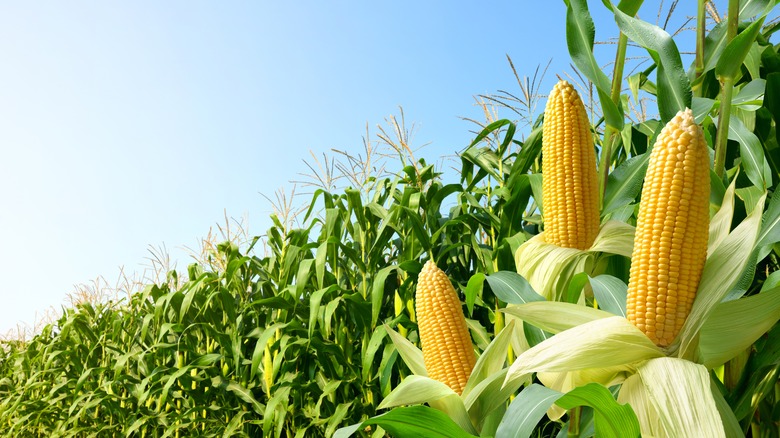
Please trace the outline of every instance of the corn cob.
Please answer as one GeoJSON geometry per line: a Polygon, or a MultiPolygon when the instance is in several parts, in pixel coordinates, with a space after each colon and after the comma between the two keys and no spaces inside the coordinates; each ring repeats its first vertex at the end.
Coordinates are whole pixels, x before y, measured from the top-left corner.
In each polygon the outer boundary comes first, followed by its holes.
{"type": "Polygon", "coordinates": [[[474,367],[476,361],[471,340],[458,296],[446,274],[432,261],[427,261],[419,275],[416,296],[416,312],[424,362],[429,377],[447,384],[456,393],[461,394],[474,367]]]}
{"type": "Polygon", "coordinates": [[[599,230],[599,200],[596,161],[593,140],[585,108],[576,90],[566,81],[561,80],[555,86],[550,94],[546,105],[543,129],[543,198],[546,242],[563,247],[585,250],[591,247],[599,230]]]}
{"type": "Polygon", "coordinates": [[[669,346],[680,331],[692,307],[706,257],[709,225],[709,198],[710,186],[708,149],[701,128],[695,124],[691,110],[687,109],[678,113],[661,131],[652,150],[643,187],[635,235],[627,299],[627,318],[641,330],[657,345],[663,347],[669,346]]]}

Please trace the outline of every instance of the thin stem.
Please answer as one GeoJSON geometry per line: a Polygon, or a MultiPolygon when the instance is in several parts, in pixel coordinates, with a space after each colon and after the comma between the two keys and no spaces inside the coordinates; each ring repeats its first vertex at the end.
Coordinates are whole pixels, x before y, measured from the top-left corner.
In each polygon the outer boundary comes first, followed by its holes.
{"type": "Polygon", "coordinates": [[[714,170],[718,177],[722,177],[725,170],[725,159],[728,136],[731,103],[734,79],[729,77],[721,82],[722,89],[720,111],[718,122],[715,152],[714,170]]]}
{"type": "Polygon", "coordinates": [[[734,39],[735,36],[737,35],[739,22],[739,0],[729,0],[728,10],[727,25],[727,43],[734,39]]]}
{"type": "MultiPolygon", "coordinates": [[[[612,81],[611,92],[611,99],[616,106],[620,105],[622,82],[628,39],[622,31],[619,35],[612,81]]],[[[603,199],[606,188],[609,171],[612,159],[612,151],[618,131],[608,125],[606,126],[599,167],[600,198],[603,199]]]]}
{"type": "MultiPolygon", "coordinates": [[[[731,105],[733,87],[735,80],[733,76],[720,78],[721,86],[720,112],[719,116],[715,150],[715,157],[714,170],[718,177],[722,177],[725,170],[725,159],[728,136],[731,105]]],[[[738,26],[739,0],[729,0],[727,30],[727,44],[733,40],[737,33],[738,26]]]]}
{"type": "MultiPolygon", "coordinates": [[[[705,13],[705,3],[709,0],[698,0],[697,11],[697,30],[696,47],[695,70],[695,79],[697,79],[704,73],[704,50],[706,30],[705,13]]],[[[699,84],[694,88],[694,92],[699,98],[701,95],[701,85],[699,84]]]]}
{"type": "Polygon", "coordinates": [[[580,435],[580,421],[581,407],[578,406],[568,411],[569,417],[569,423],[567,437],[572,438],[578,438],[580,435]]]}

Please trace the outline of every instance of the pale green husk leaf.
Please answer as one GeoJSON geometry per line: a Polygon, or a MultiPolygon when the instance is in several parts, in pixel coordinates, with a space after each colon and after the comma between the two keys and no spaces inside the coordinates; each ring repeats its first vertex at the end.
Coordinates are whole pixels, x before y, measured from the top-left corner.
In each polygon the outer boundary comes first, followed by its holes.
{"type": "Polygon", "coordinates": [[[620,221],[614,220],[610,220],[603,224],[592,246],[589,251],[621,255],[627,257],[631,257],[633,249],[633,245],[635,232],[635,227],[620,221]]]}
{"type": "Polygon", "coordinates": [[[623,317],[611,316],[586,323],[562,332],[546,340],[518,356],[510,368],[505,381],[505,385],[532,372],[566,372],[596,368],[613,367],[630,364],[653,358],[662,357],[663,353],[640,331],[623,317]]]}
{"type": "Polygon", "coordinates": [[[609,220],[602,225],[592,247],[586,251],[570,248],[564,248],[546,242],[544,232],[533,237],[520,246],[515,254],[515,259],[518,273],[526,279],[535,290],[547,300],[556,301],[562,301],[562,295],[570,277],[578,272],[591,272],[594,253],[609,253],[631,257],[635,227],[619,221],[609,220]]]}
{"type": "MultiPolygon", "coordinates": [[[[704,366],[686,360],[666,357],[648,361],[637,369],[646,391],[647,398],[654,408],[654,413],[659,419],[661,430],[654,430],[650,433],[657,437],[666,437],[695,438],[706,437],[717,438],[726,436],[721,418],[711,391],[709,373],[704,366]]],[[[639,415],[638,408],[634,406],[635,412],[639,415]]]]}
{"type": "Polygon", "coordinates": [[[661,420],[654,406],[649,397],[641,378],[638,374],[634,374],[626,379],[621,386],[617,399],[618,403],[628,404],[632,407],[637,416],[640,426],[642,437],[653,436],[659,436],[662,430],[661,420]]]}
{"type": "Polygon", "coordinates": [[[519,318],[541,329],[554,334],[573,328],[582,324],[604,318],[610,317],[615,315],[605,311],[584,306],[564,302],[546,301],[539,301],[518,305],[510,306],[504,309],[503,312],[519,318]]]}
{"type": "Polygon", "coordinates": [[[560,293],[559,291],[566,282],[561,274],[568,266],[573,264],[583,270],[591,257],[587,252],[576,249],[560,247],[546,242],[544,231],[530,239],[520,246],[515,254],[515,259],[518,273],[525,278],[538,293],[546,299],[555,301],[560,293]]]}
{"type": "Polygon", "coordinates": [[[707,257],[710,257],[713,252],[728,235],[731,227],[734,209],[734,200],[736,177],[725,192],[721,206],[717,213],[713,216],[710,222],[709,232],[708,251],[707,257]]]}

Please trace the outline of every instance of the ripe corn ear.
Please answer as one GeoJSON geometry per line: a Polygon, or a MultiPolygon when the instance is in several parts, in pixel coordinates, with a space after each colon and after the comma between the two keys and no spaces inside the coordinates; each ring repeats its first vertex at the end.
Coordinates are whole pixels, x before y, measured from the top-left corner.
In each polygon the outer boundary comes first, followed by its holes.
{"type": "Polygon", "coordinates": [[[461,394],[475,365],[476,360],[471,340],[458,296],[447,275],[432,261],[427,261],[419,275],[416,296],[416,311],[420,338],[425,366],[429,377],[447,384],[456,393],[461,394]]]}
{"type": "Polygon", "coordinates": [[[593,139],[585,108],[576,90],[566,81],[561,80],[555,86],[550,94],[546,105],[543,132],[542,161],[544,221],[546,241],[557,246],[586,250],[591,247],[599,231],[599,199],[597,170],[593,139]]]}
{"type": "Polygon", "coordinates": [[[663,347],[669,346],[680,331],[691,309],[699,283],[706,257],[709,225],[709,202],[710,186],[708,149],[701,128],[695,123],[691,109],[687,109],[678,113],[661,131],[652,150],[642,192],[634,243],[627,299],[627,318],[641,330],[657,345],[663,347]]]}

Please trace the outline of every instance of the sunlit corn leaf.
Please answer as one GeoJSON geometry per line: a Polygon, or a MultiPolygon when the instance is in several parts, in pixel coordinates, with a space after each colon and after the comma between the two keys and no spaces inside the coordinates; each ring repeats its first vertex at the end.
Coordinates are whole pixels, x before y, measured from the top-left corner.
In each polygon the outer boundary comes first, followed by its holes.
{"type": "Polygon", "coordinates": [[[709,369],[721,365],[749,347],[761,336],[774,326],[780,318],[780,286],[749,297],[721,303],[715,307],[701,329],[699,344],[699,361],[709,369]]]}
{"type": "Polygon", "coordinates": [[[464,291],[465,298],[465,302],[470,315],[473,315],[474,306],[477,296],[481,296],[483,289],[485,277],[484,273],[477,272],[470,278],[464,291]]]}
{"type": "Polygon", "coordinates": [[[694,117],[694,119],[697,124],[701,124],[704,120],[709,114],[714,106],[716,102],[714,99],[693,96],[692,101],[692,110],[694,117]]]}
{"type": "Polygon", "coordinates": [[[599,307],[615,315],[626,317],[626,308],[627,286],[622,280],[609,275],[604,274],[594,277],[590,277],[590,283],[597,303],[599,307]]]}
{"type": "Polygon", "coordinates": [[[638,329],[624,318],[615,316],[605,318],[586,323],[562,332],[521,354],[510,367],[506,380],[505,385],[517,379],[524,379],[527,374],[535,372],[565,372],[596,368],[611,367],[635,363],[640,361],[664,356],[662,352],[638,329]]]}
{"type": "Polygon", "coordinates": [[[372,326],[376,325],[379,315],[382,303],[382,299],[385,295],[385,283],[390,273],[397,270],[397,266],[392,265],[381,269],[376,273],[371,292],[372,314],[372,326]]]}
{"type": "Polygon", "coordinates": [[[474,368],[464,389],[462,395],[465,398],[469,395],[470,391],[484,379],[494,374],[503,368],[507,358],[507,351],[511,337],[514,332],[515,326],[515,321],[510,321],[493,340],[478,358],[474,368]]]}
{"type": "MultiPolygon", "coordinates": [[[[639,407],[633,406],[638,416],[657,415],[661,429],[648,432],[655,437],[692,437],[725,437],[723,425],[710,388],[710,379],[708,371],[704,366],[685,360],[674,358],[661,358],[648,361],[637,370],[645,389],[647,398],[654,408],[654,412],[639,413],[639,407]]],[[[648,431],[642,430],[646,435],[648,431]]]]}
{"type": "Polygon", "coordinates": [[[371,425],[375,425],[384,429],[395,438],[417,438],[421,437],[440,438],[469,438],[474,436],[466,432],[445,415],[438,411],[424,406],[409,406],[411,407],[397,408],[384,414],[377,416],[358,424],[339,429],[334,433],[333,438],[348,438],[359,430],[371,425]]]}
{"type": "Polygon", "coordinates": [[[415,375],[422,376],[427,376],[427,371],[425,367],[422,351],[405,338],[386,325],[385,324],[385,329],[390,337],[397,350],[407,366],[415,375]]]}
{"type": "Polygon", "coordinates": [[[762,189],[756,186],[751,185],[747,187],[741,188],[735,190],[736,195],[742,200],[746,210],[746,214],[750,214],[756,206],[758,201],[765,193],[765,189],[762,189]]]}
{"type": "Polygon", "coordinates": [[[699,331],[713,309],[737,284],[741,278],[744,270],[750,262],[760,225],[761,215],[763,208],[764,196],[757,207],[736,229],[729,234],[707,259],[702,273],[702,277],[691,312],[684,324],[680,334],[670,350],[675,352],[675,348],[679,342],[678,357],[691,359],[695,357],[696,342],[699,331]]]}
{"type": "Polygon", "coordinates": [[[585,323],[604,318],[608,318],[615,315],[605,311],[571,303],[548,301],[539,301],[516,306],[509,306],[501,311],[517,317],[524,321],[532,324],[541,329],[554,334],[576,327],[585,323]]]}
{"type": "Polygon", "coordinates": [[[743,109],[751,111],[757,111],[762,105],[763,97],[765,93],[766,83],[765,79],[758,78],[753,80],[742,87],[741,87],[732,100],[732,105],[739,106],[743,109]]]}
{"type": "Polygon", "coordinates": [[[406,377],[376,408],[381,409],[410,404],[421,404],[436,400],[450,396],[459,396],[451,388],[444,383],[424,376],[413,375],[406,377]]]}
{"type": "Polygon", "coordinates": [[[431,406],[443,412],[464,429],[470,432],[475,432],[462,398],[444,383],[422,376],[413,375],[406,378],[376,407],[381,409],[405,405],[410,405],[427,403],[431,406]]]}
{"type": "Polygon", "coordinates": [[[463,400],[460,396],[454,395],[456,396],[449,396],[428,402],[429,406],[444,413],[462,429],[467,432],[478,436],[478,432],[475,428],[475,426],[464,405],[463,400]]]}
{"type": "Polygon", "coordinates": [[[595,368],[590,368],[582,370],[566,372],[541,372],[536,374],[537,378],[547,387],[565,393],[577,387],[586,385],[592,383],[596,383],[606,387],[610,387],[622,383],[627,377],[635,372],[635,364],[628,364],[611,367],[595,368]]]}

